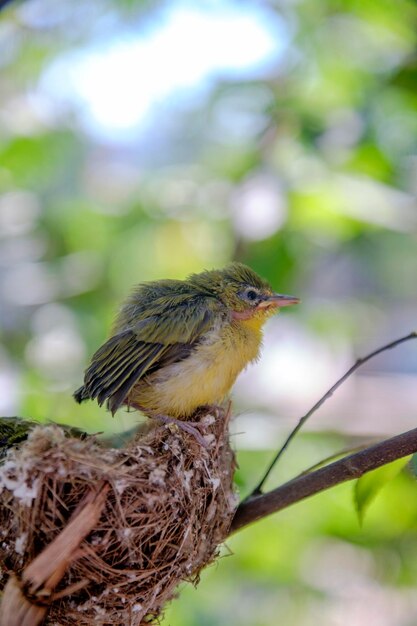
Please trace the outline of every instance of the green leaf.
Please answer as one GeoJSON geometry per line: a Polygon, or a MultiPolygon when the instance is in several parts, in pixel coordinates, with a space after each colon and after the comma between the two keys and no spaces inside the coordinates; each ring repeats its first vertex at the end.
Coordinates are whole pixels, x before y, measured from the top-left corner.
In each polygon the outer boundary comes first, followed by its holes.
{"type": "Polygon", "coordinates": [[[410,464],[410,468],[413,475],[413,476],[417,478],[417,453],[414,453],[411,458],[410,464]]]}
{"type": "Polygon", "coordinates": [[[357,511],[360,524],[363,523],[365,513],[372,502],[383,487],[390,481],[397,476],[400,472],[410,460],[411,456],[407,456],[367,473],[357,480],[354,486],[354,496],[355,506],[357,511]]]}

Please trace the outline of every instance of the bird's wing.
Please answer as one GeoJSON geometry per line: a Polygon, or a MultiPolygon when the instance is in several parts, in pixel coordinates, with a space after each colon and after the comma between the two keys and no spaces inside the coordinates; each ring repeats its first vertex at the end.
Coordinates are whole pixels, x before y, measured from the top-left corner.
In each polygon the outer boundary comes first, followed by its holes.
{"type": "Polygon", "coordinates": [[[85,373],[84,385],[74,395],[76,400],[80,402],[86,398],[96,399],[101,406],[107,399],[107,405],[112,414],[123,404],[131,389],[138,380],[166,365],[186,358],[195,347],[202,335],[213,325],[214,306],[204,301],[194,306],[186,300],[171,307],[165,306],[151,316],[139,321],[132,327],[113,336],[93,355],[91,363],[85,373]]]}

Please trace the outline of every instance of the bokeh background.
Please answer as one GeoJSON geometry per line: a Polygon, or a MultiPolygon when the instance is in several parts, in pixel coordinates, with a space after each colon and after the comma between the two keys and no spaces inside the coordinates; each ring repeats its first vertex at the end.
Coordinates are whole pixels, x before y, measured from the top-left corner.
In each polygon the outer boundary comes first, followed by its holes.
{"type": "MultiPolygon", "coordinates": [[[[71,397],[90,355],[106,337],[117,305],[135,282],[163,277],[180,277],[236,259],[249,264],[281,291],[302,297],[302,304],[269,321],[262,360],[241,377],[233,393],[236,418],[232,429],[240,467],[237,478],[242,496],[257,482],[269,459],[301,414],[362,354],[417,327],[417,5],[410,0],[367,2],[352,0],[201,1],[89,0],[82,2],[28,0],[6,4],[0,14],[0,414],[68,423],[118,436],[137,422],[137,415],[121,412],[113,419],[95,404],[75,405],[71,397]]],[[[297,626],[411,626],[417,624],[417,491],[414,479],[407,473],[397,476],[378,497],[360,527],[353,504],[352,485],[344,485],[261,522],[233,537],[216,565],[205,572],[198,590],[187,587],[167,611],[163,626],[274,626],[281,623],[297,626]]],[[[339,450],[415,427],[417,400],[417,346],[411,342],[363,367],[312,419],[270,481],[270,487],[339,450]]]]}

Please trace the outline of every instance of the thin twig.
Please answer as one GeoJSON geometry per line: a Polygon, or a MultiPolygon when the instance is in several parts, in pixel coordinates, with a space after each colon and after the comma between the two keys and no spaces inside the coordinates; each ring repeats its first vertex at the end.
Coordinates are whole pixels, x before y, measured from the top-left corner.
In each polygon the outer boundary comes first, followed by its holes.
{"type": "Polygon", "coordinates": [[[367,443],[355,446],[356,447],[345,448],[328,456],[311,466],[299,473],[296,477],[302,476],[325,466],[334,461],[338,460],[347,456],[363,450],[372,445],[378,442],[377,437],[372,440],[368,439],[367,443]]]}
{"type": "Polygon", "coordinates": [[[298,422],[296,426],[290,433],[283,445],[273,459],[259,483],[248,497],[250,499],[262,493],[262,489],[272,470],[287,448],[292,440],[305,423],[333,394],[355,371],[365,363],[374,357],[405,342],[417,337],[417,332],[413,331],[407,335],[389,343],[377,349],[364,357],[358,359],[355,363],[318,401],[298,422]]]}
{"type": "Polygon", "coordinates": [[[338,484],[357,478],[370,471],[387,464],[395,460],[417,452],[417,428],[386,440],[310,473],[298,477],[265,494],[254,497],[241,503],[238,507],[230,529],[230,534],[258,520],[322,491],[326,490],[338,484]]]}

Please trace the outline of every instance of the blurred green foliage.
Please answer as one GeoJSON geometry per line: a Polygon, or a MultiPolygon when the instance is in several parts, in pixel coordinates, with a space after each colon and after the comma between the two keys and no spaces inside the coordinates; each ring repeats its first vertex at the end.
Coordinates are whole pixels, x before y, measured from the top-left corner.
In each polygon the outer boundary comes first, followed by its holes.
{"type": "MultiPolygon", "coordinates": [[[[327,380],[365,344],[377,344],[416,328],[417,224],[417,7],[413,1],[301,0],[262,3],[272,17],[280,19],[287,42],[279,59],[256,77],[217,78],[206,97],[168,106],[146,139],[125,143],[98,137],[84,124],[82,105],[61,103],[58,83],[54,96],[42,89],[43,79],[54,63],[69,54],[86,52],[91,44],[137,32],[175,2],[121,0],[72,3],[30,0],[9,5],[0,15],[0,93],[0,293],[1,297],[0,396],[1,412],[74,424],[92,431],[122,432],[137,422],[135,414],[122,413],[114,420],[93,403],[75,408],[71,397],[88,357],[107,335],[116,305],[136,281],[180,276],[238,258],[260,272],[279,290],[302,296],[303,306],[278,322],[266,343],[278,352],[288,336],[301,370],[292,369],[298,386],[284,402],[281,390],[269,401],[252,378],[248,386],[251,408],[277,424],[276,416],[292,416],[311,399],[305,387],[311,378],[315,400],[327,380]],[[313,378],[322,367],[325,377],[313,378]]],[[[412,626],[417,620],[413,587],[417,582],[417,495],[414,480],[403,472],[389,483],[370,508],[361,529],[354,509],[351,485],[344,485],[249,528],[231,539],[220,562],[206,572],[197,593],[187,586],[167,613],[165,624],[271,626],[281,622],[299,626],[336,626],[345,625],[412,626]]],[[[412,344],[380,358],[330,412],[318,430],[338,431],[336,435],[320,432],[300,438],[271,484],[295,474],[346,444],[346,433],[389,432],[415,425],[417,354],[412,344]],[[376,385],[363,392],[372,375],[376,385]]],[[[239,453],[238,485],[246,494],[266,464],[268,451],[247,448],[239,453]]],[[[253,420],[248,439],[255,441],[266,422],[253,420]]],[[[236,391],[236,406],[248,410],[247,394],[236,391]]],[[[272,381],[287,372],[276,373],[273,363],[268,371],[272,381]]],[[[276,441],[276,431],[262,447],[276,441]]]]}
{"type": "Polygon", "coordinates": [[[355,503],[359,519],[362,525],[367,509],[383,487],[393,479],[409,462],[411,457],[404,457],[393,462],[376,469],[364,475],[356,481],[354,487],[355,503]]]}

